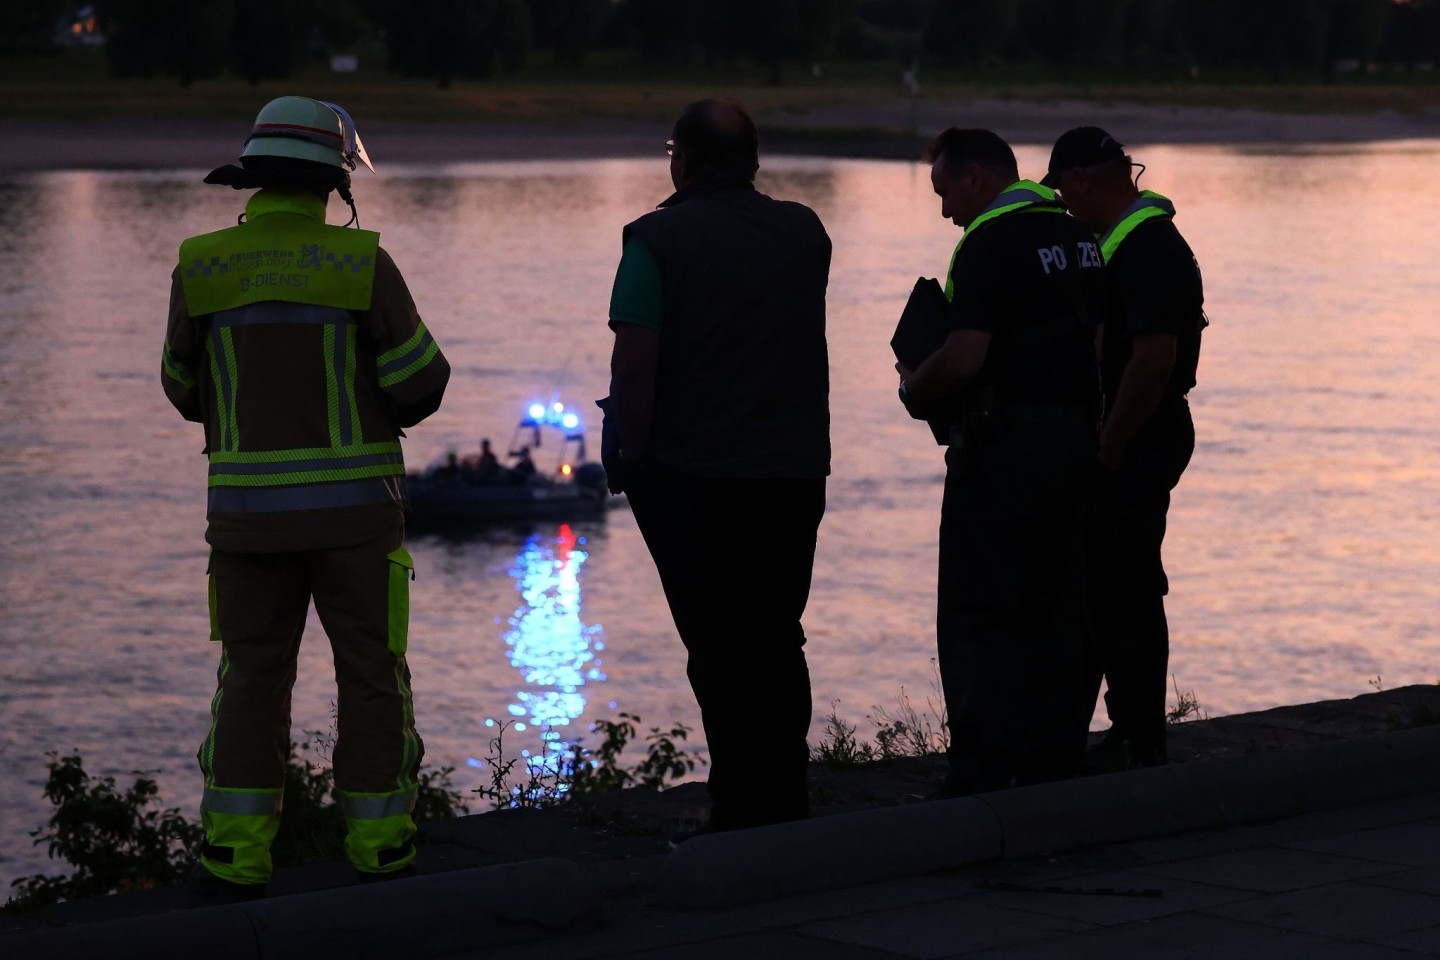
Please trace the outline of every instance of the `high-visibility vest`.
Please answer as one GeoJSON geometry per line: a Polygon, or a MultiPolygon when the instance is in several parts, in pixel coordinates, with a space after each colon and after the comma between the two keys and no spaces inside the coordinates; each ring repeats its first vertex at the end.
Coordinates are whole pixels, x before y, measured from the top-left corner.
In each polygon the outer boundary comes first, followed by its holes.
{"type": "Polygon", "coordinates": [[[247,203],[245,223],[185,240],[179,249],[181,278],[190,315],[199,316],[272,300],[352,310],[369,309],[379,240],[379,233],[331,226],[323,220],[324,201],[306,193],[261,190],[247,203]]]}
{"type": "Polygon", "coordinates": [[[1005,188],[967,227],[955,247],[946,271],[945,294],[947,300],[954,300],[953,271],[955,260],[963,245],[976,231],[987,224],[1007,216],[1020,213],[1051,212],[1063,213],[1067,209],[1054,190],[1028,180],[1020,180],[1005,188]]]}
{"type": "Polygon", "coordinates": [[[1176,211],[1173,202],[1155,191],[1141,191],[1137,198],[1122,214],[1115,224],[1099,237],[1103,261],[1108,263],[1123,242],[1135,228],[1145,221],[1158,218],[1173,219],[1176,211]]]}

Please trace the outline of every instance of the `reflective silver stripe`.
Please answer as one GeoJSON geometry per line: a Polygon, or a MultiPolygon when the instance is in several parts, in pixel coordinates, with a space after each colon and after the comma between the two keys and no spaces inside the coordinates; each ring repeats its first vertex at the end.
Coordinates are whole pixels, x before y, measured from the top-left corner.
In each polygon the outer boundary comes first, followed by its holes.
{"type": "Polygon", "coordinates": [[[339,325],[354,324],[354,318],[349,311],[340,308],[314,305],[275,300],[267,300],[228,310],[217,311],[214,315],[214,324],[219,327],[279,324],[339,325]]]}
{"type": "Polygon", "coordinates": [[[1054,197],[1048,197],[1034,190],[1026,188],[1018,188],[1001,194],[986,207],[986,212],[1017,203],[1027,202],[1046,203],[1055,203],[1054,197]]]}
{"type": "Polygon", "coordinates": [[[400,451],[354,456],[332,457],[315,459],[242,463],[230,462],[212,462],[209,466],[209,476],[285,474],[307,471],[343,470],[351,468],[388,464],[404,467],[400,451]]]}
{"type": "Polygon", "coordinates": [[[380,795],[360,795],[337,791],[339,804],[345,817],[352,820],[379,820],[408,814],[413,808],[418,792],[413,789],[392,794],[380,795]]]}
{"type": "Polygon", "coordinates": [[[231,815],[270,816],[280,813],[283,790],[267,790],[245,791],[205,787],[200,806],[202,811],[231,815]]]}
{"type": "Polygon", "coordinates": [[[346,482],[308,484],[285,487],[251,487],[217,486],[209,487],[208,508],[211,512],[228,513],[263,513],[369,505],[404,501],[403,476],[379,477],[346,482]]]}

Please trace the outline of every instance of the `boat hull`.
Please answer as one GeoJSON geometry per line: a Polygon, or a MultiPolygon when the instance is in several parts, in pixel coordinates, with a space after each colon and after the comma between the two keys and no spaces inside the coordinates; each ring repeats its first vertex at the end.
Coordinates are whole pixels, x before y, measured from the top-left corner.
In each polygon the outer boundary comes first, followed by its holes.
{"type": "Polygon", "coordinates": [[[414,527],[435,527],[450,524],[470,524],[524,520],[570,520],[603,518],[609,500],[604,491],[573,483],[559,484],[468,484],[461,481],[438,481],[432,477],[411,474],[407,479],[407,525],[414,527]]]}

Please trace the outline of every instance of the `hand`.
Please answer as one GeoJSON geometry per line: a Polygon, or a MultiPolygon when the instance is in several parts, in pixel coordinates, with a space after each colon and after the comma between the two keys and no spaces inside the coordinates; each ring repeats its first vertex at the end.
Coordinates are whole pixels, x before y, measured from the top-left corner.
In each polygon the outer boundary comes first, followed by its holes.
{"type": "Polygon", "coordinates": [[[907,378],[914,373],[902,364],[897,362],[895,367],[900,376],[900,381],[898,391],[898,396],[911,419],[924,420],[925,418],[909,394],[907,388],[907,378]]]}

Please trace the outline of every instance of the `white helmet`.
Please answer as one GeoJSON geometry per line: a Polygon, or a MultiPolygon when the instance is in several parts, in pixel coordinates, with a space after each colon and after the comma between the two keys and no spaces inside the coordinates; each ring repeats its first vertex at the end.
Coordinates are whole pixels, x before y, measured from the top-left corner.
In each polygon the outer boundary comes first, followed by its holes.
{"type": "Polygon", "coordinates": [[[354,170],[358,161],[373,172],[373,167],[348,112],[336,104],[295,96],[285,96],[271,101],[262,108],[242,152],[241,157],[272,156],[304,160],[354,170]]]}

